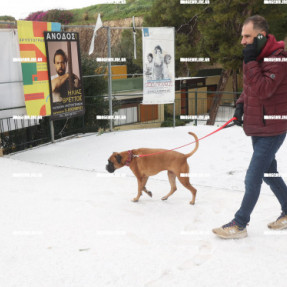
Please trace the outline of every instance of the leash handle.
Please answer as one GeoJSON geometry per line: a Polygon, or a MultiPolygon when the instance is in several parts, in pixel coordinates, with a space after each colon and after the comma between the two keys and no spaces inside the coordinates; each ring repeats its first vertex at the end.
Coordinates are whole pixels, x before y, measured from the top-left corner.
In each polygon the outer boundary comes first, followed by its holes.
{"type": "Polygon", "coordinates": [[[177,147],[173,149],[163,151],[154,153],[139,155],[137,156],[140,157],[144,157],[153,155],[162,153],[171,151],[182,148],[183,147],[190,145],[207,137],[219,131],[224,128],[231,122],[237,119],[238,118],[234,117],[232,118],[223,125],[214,131],[201,138],[200,138],[197,140],[192,142],[179,147],[177,147]]]}

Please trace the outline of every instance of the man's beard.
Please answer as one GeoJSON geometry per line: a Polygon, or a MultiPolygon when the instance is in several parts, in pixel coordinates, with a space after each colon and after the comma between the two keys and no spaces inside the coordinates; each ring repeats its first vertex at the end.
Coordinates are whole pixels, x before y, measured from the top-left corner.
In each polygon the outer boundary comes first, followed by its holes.
{"type": "Polygon", "coordinates": [[[61,76],[65,74],[65,70],[62,69],[58,69],[57,72],[58,75],[61,76]]]}

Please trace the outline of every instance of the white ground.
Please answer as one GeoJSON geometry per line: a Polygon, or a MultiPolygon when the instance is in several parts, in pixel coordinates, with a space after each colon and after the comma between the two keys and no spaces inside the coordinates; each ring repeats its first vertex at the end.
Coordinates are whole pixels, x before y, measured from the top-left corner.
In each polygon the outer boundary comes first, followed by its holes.
{"type": "MultiPolygon", "coordinates": [[[[251,154],[251,141],[238,126],[223,130],[201,141],[198,151],[188,160],[192,177],[191,182],[198,191],[196,205],[190,206],[191,193],[178,183],[178,191],[166,201],[161,201],[161,197],[169,192],[169,187],[166,172],[150,178],[147,186],[153,193],[152,199],[144,194],[138,203],[130,202],[137,192],[137,182],[127,166],[117,171],[113,177],[104,170],[111,152],[143,147],[174,148],[194,140],[186,133],[192,129],[200,138],[217,127],[199,126],[183,127],[154,129],[108,133],[101,135],[85,135],[0,158],[1,181],[0,186],[0,287],[81,287],[122,286],[126,287],[208,286],[286,286],[287,272],[287,231],[270,232],[266,225],[278,217],[281,211],[278,202],[269,189],[264,184],[259,201],[252,215],[246,239],[228,241],[217,238],[210,230],[230,221],[240,205],[244,189],[244,178],[251,154]]],[[[287,153],[285,142],[277,156],[280,173],[287,173],[287,153]]],[[[185,154],[192,149],[192,145],[179,150],[185,154]]]]}

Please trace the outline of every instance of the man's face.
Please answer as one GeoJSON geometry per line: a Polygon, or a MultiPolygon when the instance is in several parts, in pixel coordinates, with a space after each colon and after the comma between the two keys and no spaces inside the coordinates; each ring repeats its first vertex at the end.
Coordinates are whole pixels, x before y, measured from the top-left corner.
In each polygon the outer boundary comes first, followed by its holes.
{"type": "Polygon", "coordinates": [[[151,63],[152,62],[152,58],[149,54],[148,58],[148,62],[151,63]]]}
{"type": "Polygon", "coordinates": [[[250,22],[245,25],[243,25],[242,30],[242,34],[241,32],[242,37],[241,44],[245,47],[247,46],[245,45],[252,44],[253,42],[255,37],[260,33],[266,36],[266,33],[267,32],[256,29],[256,31],[253,27],[253,23],[251,22],[250,22]]]}
{"type": "Polygon", "coordinates": [[[160,54],[161,53],[160,50],[161,49],[155,48],[155,54],[160,54]]]}
{"type": "Polygon", "coordinates": [[[55,67],[58,75],[61,76],[65,74],[66,70],[66,64],[63,56],[61,55],[56,55],[55,58],[55,67]]]}

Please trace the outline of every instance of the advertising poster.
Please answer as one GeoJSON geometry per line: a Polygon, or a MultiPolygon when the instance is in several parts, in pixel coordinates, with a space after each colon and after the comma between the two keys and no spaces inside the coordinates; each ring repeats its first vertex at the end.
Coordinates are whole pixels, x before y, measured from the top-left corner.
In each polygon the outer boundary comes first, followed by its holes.
{"type": "Polygon", "coordinates": [[[173,103],[175,96],[175,79],[174,48],[174,28],[143,28],[142,32],[143,44],[143,104],[160,104],[173,103]]]}
{"type": "Polygon", "coordinates": [[[25,102],[27,113],[30,116],[48,116],[51,114],[49,84],[44,36],[44,31],[61,31],[61,23],[42,22],[32,21],[17,21],[20,52],[23,79],[23,83],[25,102]]]}
{"type": "Polygon", "coordinates": [[[79,43],[79,34],[74,32],[46,32],[45,35],[46,46],[48,61],[48,68],[50,84],[51,104],[51,119],[58,119],[84,115],[84,99],[82,83],[79,43]]]}

